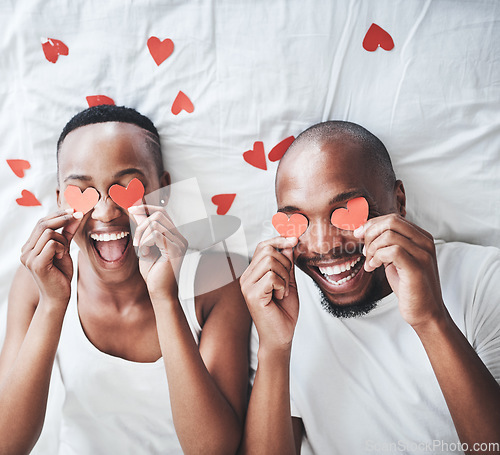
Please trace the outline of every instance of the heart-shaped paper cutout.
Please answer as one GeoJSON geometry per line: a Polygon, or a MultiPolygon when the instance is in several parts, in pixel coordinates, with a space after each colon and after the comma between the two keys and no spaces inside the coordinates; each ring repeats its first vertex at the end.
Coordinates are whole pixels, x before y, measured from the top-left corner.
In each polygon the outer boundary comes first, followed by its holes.
{"type": "Polygon", "coordinates": [[[286,237],[294,237],[298,238],[307,230],[308,224],[308,220],[304,215],[296,213],[291,215],[290,218],[283,212],[279,212],[274,215],[272,219],[272,223],[275,228],[281,236],[286,237]]]}
{"type": "Polygon", "coordinates": [[[41,206],[41,204],[35,196],[30,191],[26,190],[22,190],[22,194],[21,192],[22,197],[16,199],[17,204],[21,206],[41,206]]]}
{"type": "Polygon", "coordinates": [[[181,91],[180,90],[174,101],[172,105],[171,112],[175,115],[177,115],[183,110],[191,114],[194,110],[194,106],[189,98],[186,94],[181,91]]]}
{"type": "Polygon", "coordinates": [[[91,107],[101,105],[115,105],[115,103],[113,99],[104,95],[95,95],[91,96],[87,96],[86,99],[89,107],[91,107]]]}
{"type": "Polygon", "coordinates": [[[332,214],[331,219],[331,223],[336,227],[343,230],[350,230],[352,231],[363,225],[368,220],[369,208],[368,203],[364,197],[358,197],[347,202],[347,208],[337,208],[332,214]]]}
{"type": "Polygon", "coordinates": [[[269,160],[272,162],[279,161],[283,156],[292,143],[295,139],[294,135],[289,137],[285,138],[274,147],[273,148],[268,155],[269,160]]]}
{"type": "Polygon", "coordinates": [[[99,195],[96,189],[89,187],[82,192],[78,186],[72,185],[68,185],[64,192],[64,197],[70,206],[77,212],[87,213],[89,211],[96,205],[99,199],[99,195]]]}
{"type": "Polygon", "coordinates": [[[144,187],[142,183],[139,179],[135,178],[131,180],[126,188],[121,185],[117,184],[113,185],[109,190],[109,194],[112,200],[123,208],[127,209],[138,202],[141,202],[144,195],[144,187]]]}
{"type": "Polygon", "coordinates": [[[174,42],[170,39],[166,39],[162,41],[158,38],[153,36],[147,40],[147,45],[151,55],[158,66],[166,60],[173,52],[174,48],[174,42]]]}
{"type": "Polygon", "coordinates": [[[375,23],[372,23],[365,36],[363,42],[363,48],[368,51],[372,52],[377,50],[379,46],[384,50],[389,51],[394,48],[394,43],[392,38],[390,34],[375,23]]]}
{"type": "Polygon", "coordinates": [[[212,197],[212,201],[217,207],[217,215],[225,215],[229,210],[236,196],[236,194],[220,194],[212,197]]]}
{"type": "Polygon", "coordinates": [[[61,41],[56,39],[51,38],[42,39],[42,48],[45,56],[48,61],[52,63],[56,63],[58,59],[59,55],[68,55],[69,51],[67,46],[61,41]]]}
{"type": "Polygon", "coordinates": [[[264,148],[263,141],[256,141],[254,144],[253,149],[247,151],[243,153],[243,158],[246,162],[255,167],[263,170],[267,170],[266,158],[264,148]]]}
{"type": "Polygon", "coordinates": [[[7,159],[6,161],[16,176],[20,178],[24,178],[25,173],[23,172],[31,167],[29,161],[21,159],[7,159]]]}

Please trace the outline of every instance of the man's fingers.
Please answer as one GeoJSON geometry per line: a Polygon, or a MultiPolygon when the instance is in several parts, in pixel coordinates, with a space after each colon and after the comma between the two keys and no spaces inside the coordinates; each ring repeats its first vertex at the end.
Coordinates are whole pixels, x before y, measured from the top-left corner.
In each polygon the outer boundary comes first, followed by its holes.
{"type": "Polygon", "coordinates": [[[256,283],[264,277],[268,272],[272,272],[280,277],[285,284],[285,291],[289,290],[288,289],[289,281],[289,270],[278,260],[273,256],[266,256],[263,260],[258,262],[252,272],[248,279],[250,283],[256,283]]]}
{"type": "Polygon", "coordinates": [[[434,242],[431,234],[398,215],[392,214],[387,215],[371,219],[361,228],[357,229],[354,233],[355,237],[364,238],[364,242],[367,249],[374,240],[388,231],[392,231],[410,240],[419,247],[429,252],[434,251],[434,242]]]}

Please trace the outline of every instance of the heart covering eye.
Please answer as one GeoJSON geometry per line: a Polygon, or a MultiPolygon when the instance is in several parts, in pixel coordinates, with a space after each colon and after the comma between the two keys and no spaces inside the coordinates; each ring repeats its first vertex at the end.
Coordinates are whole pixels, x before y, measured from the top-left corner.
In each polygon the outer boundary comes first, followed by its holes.
{"type": "Polygon", "coordinates": [[[297,238],[305,232],[308,226],[308,220],[304,215],[300,214],[292,214],[290,218],[283,212],[279,212],[274,215],[272,219],[272,223],[275,228],[282,237],[295,237],[297,238]]]}
{"type": "Polygon", "coordinates": [[[358,197],[347,202],[347,208],[339,208],[334,211],[331,216],[331,223],[336,227],[343,230],[348,230],[352,231],[363,225],[367,221],[369,212],[369,207],[368,203],[364,197],[358,197]]]}
{"type": "Polygon", "coordinates": [[[126,188],[118,184],[113,185],[109,190],[109,195],[114,202],[122,207],[122,208],[127,209],[136,203],[140,201],[144,195],[145,190],[142,183],[139,179],[135,178],[131,180],[126,188]]]}
{"type": "Polygon", "coordinates": [[[77,212],[87,213],[89,211],[96,205],[99,199],[99,195],[96,189],[90,187],[86,189],[82,192],[79,187],[72,185],[68,185],[64,192],[64,196],[69,205],[77,212]]]}

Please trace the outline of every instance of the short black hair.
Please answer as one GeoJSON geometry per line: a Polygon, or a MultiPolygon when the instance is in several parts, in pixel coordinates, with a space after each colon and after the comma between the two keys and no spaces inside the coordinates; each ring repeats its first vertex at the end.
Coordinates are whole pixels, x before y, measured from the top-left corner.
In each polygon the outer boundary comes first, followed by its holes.
{"type": "Polygon", "coordinates": [[[64,140],[69,133],[80,127],[88,125],[109,122],[119,122],[133,124],[149,132],[149,138],[152,140],[147,142],[160,176],[163,173],[164,169],[159,133],[151,120],[134,109],[129,107],[112,105],[98,105],[86,109],[74,115],[65,126],[60,135],[57,144],[57,162],[59,167],[59,156],[60,148],[64,140]]]}
{"type": "Polygon", "coordinates": [[[303,131],[293,142],[285,155],[291,150],[304,141],[311,141],[317,143],[327,142],[342,139],[358,143],[366,154],[368,163],[380,173],[380,175],[389,189],[393,188],[396,181],[396,177],[388,151],[380,139],[363,127],[358,124],[346,121],[333,120],[328,121],[316,124],[303,131]]]}

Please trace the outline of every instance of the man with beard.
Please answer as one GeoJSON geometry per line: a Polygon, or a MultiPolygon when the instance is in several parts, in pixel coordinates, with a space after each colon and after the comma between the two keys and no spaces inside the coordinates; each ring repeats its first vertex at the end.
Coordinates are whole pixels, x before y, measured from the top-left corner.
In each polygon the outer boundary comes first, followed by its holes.
{"type": "Polygon", "coordinates": [[[498,248],[435,242],[430,234],[406,219],[404,184],[395,177],[389,155],[380,140],[359,125],[346,122],[325,122],[309,128],[296,139],[279,164],[276,180],[276,193],[279,213],[304,215],[309,224],[300,238],[277,237],[260,243],[247,270],[241,277],[241,287],[259,335],[258,367],[248,411],[243,446],[244,453],[292,454],[301,452],[323,454],[357,454],[375,452],[430,453],[500,453],[500,254],[498,248]],[[356,229],[332,225],[332,214],[339,209],[349,215],[352,200],[366,199],[369,210],[366,222],[356,229]]]}

